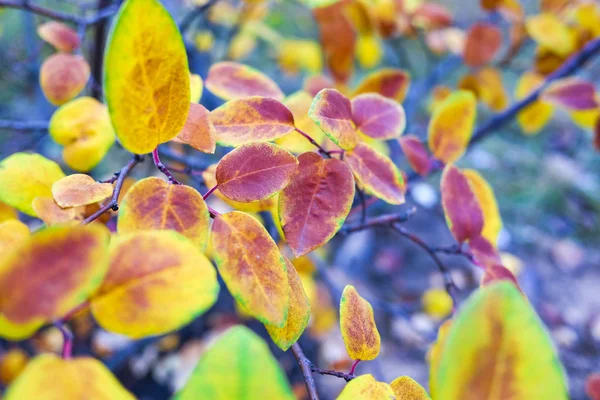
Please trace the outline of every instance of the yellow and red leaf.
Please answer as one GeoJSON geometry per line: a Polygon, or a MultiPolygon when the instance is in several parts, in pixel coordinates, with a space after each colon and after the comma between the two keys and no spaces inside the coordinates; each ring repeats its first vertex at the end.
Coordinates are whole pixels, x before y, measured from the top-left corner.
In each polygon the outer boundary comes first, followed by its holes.
{"type": "Polygon", "coordinates": [[[210,67],[205,84],[206,88],[219,97],[227,101],[254,96],[260,96],[274,99],[281,102],[285,96],[277,84],[270,78],[258,70],[249,66],[235,62],[224,61],[214,64],[210,67]]]}
{"type": "Polygon", "coordinates": [[[65,53],[57,53],[50,56],[45,60],[40,69],[40,85],[45,96],[49,102],[55,105],[61,105],[72,99],[80,93],[84,88],[90,76],[90,67],[86,60],[80,55],[73,55],[65,53]]]}
{"type": "Polygon", "coordinates": [[[344,289],[340,302],[340,326],[343,339],[349,356],[354,360],[372,360],[379,354],[381,342],[380,336],[375,323],[372,306],[368,301],[361,297],[353,286],[347,285],[344,289]]]}
{"type": "Polygon", "coordinates": [[[212,154],[215,152],[216,144],[216,130],[210,119],[208,110],[204,106],[191,102],[186,122],[181,131],[177,136],[178,139],[197,150],[205,153],[212,154]]]}
{"type": "Polygon", "coordinates": [[[378,93],[384,96],[395,100],[401,104],[404,100],[410,84],[410,77],[409,73],[403,70],[390,68],[384,68],[368,74],[359,84],[353,93],[353,97],[365,93],[378,93]]]}
{"type": "Polygon", "coordinates": [[[37,32],[40,37],[59,51],[70,53],[76,50],[80,47],[80,40],[78,34],[71,28],[63,23],[56,21],[49,21],[37,27],[37,32]]]}
{"type": "Polygon", "coordinates": [[[322,89],[314,98],[308,114],[311,118],[333,142],[343,149],[348,150],[352,149],[358,144],[359,140],[354,123],[352,119],[352,106],[350,100],[338,91],[334,89],[322,89]]]}

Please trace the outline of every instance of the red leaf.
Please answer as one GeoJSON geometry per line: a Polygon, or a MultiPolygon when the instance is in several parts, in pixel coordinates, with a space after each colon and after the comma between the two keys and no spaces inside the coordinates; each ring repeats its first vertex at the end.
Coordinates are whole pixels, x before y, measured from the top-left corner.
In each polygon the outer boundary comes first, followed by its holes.
{"type": "Polygon", "coordinates": [[[406,126],[406,119],[404,110],[402,106],[394,100],[388,98],[376,93],[366,93],[354,97],[351,102],[352,108],[352,118],[358,130],[370,137],[377,139],[383,140],[395,138],[402,134],[406,126]]]}
{"type": "Polygon", "coordinates": [[[595,88],[593,84],[577,78],[566,78],[551,84],[543,93],[541,97],[545,100],[559,106],[572,110],[586,110],[593,109],[598,107],[598,103],[595,98],[595,88]]]}
{"type": "Polygon", "coordinates": [[[585,387],[586,393],[592,400],[600,400],[600,373],[591,373],[587,378],[585,387]]]}
{"type": "Polygon", "coordinates": [[[423,143],[414,135],[406,135],[398,139],[400,145],[412,169],[420,175],[423,176],[427,176],[431,170],[432,164],[432,160],[423,143]]]}
{"type": "Polygon", "coordinates": [[[502,43],[502,35],[499,29],[493,25],[481,23],[477,23],[472,26],[468,33],[465,47],[464,56],[465,63],[472,67],[478,67],[489,63],[494,57],[500,48],[502,43]]]}

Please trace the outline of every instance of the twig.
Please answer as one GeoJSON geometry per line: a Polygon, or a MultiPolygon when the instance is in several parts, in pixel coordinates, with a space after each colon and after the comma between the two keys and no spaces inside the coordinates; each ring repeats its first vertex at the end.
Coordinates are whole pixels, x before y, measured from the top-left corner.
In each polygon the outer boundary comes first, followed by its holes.
{"type": "Polygon", "coordinates": [[[114,188],[113,194],[110,201],[93,214],[86,218],[82,223],[84,225],[91,223],[102,215],[110,210],[117,211],[118,209],[118,199],[125,179],[132,169],[139,163],[143,161],[143,157],[139,155],[134,155],[127,165],[121,169],[118,173],[119,175],[114,188]]]}
{"type": "Polygon", "coordinates": [[[161,161],[159,157],[158,150],[158,146],[152,153],[153,161],[156,167],[165,175],[166,175],[170,183],[176,184],[180,185],[181,184],[169,170],[161,161]]]}
{"type": "Polygon", "coordinates": [[[408,239],[426,251],[436,264],[442,275],[444,280],[445,288],[449,296],[452,298],[455,308],[457,304],[454,294],[454,290],[456,286],[452,279],[450,272],[448,269],[435,252],[425,241],[397,224],[393,224],[392,229],[404,237],[408,239]]]}
{"type": "Polygon", "coordinates": [[[404,222],[408,220],[416,211],[416,207],[411,207],[403,212],[394,214],[388,214],[372,218],[367,221],[362,222],[358,224],[344,226],[339,232],[343,234],[347,234],[371,228],[376,227],[388,227],[396,223],[404,222]]]}
{"type": "Polygon", "coordinates": [[[308,141],[316,147],[317,147],[319,152],[329,158],[331,158],[331,153],[326,150],[311,137],[310,135],[296,127],[295,130],[308,140],[308,141]]]}
{"type": "Polygon", "coordinates": [[[116,6],[107,7],[101,10],[93,16],[89,17],[80,17],[43,7],[32,3],[26,0],[0,0],[0,8],[4,7],[24,10],[36,14],[56,20],[72,23],[76,25],[83,25],[85,26],[92,25],[112,16],[117,12],[118,7],[116,6]]]}
{"type": "Polygon", "coordinates": [[[311,369],[312,371],[321,375],[328,375],[333,376],[344,379],[347,382],[357,377],[355,375],[337,371],[333,370],[320,369],[311,364],[311,369]]]}
{"type": "Polygon", "coordinates": [[[203,195],[203,199],[205,200],[218,188],[218,184],[211,188],[203,195]]]}
{"type": "Polygon", "coordinates": [[[72,355],[73,341],[74,337],[72,333],[65,324],[65,323],[61,321],[57,321],[54,323],[55,327],[59,329],[63,337],[63,346],[61,355],[63,359],[70,359],[72,355]]]}
{"type": "Polygon", "coordinates": [[[319,400],[319,397],[314,379],[312,375],[313,369],[314,367],[312,363],[304,354],[298,342],[297,342],[292,345],[291,349],[300,367],[308,393],[310,400],[319,400]]]}
{"type": "Polygon", "coordinates": [[[13,130],[17,131],[36,130],[47,130],[49,125],[49,121],[38,120],[40,121],[27,121],[5,120],[0,120],[0,129],[13,130]]]}

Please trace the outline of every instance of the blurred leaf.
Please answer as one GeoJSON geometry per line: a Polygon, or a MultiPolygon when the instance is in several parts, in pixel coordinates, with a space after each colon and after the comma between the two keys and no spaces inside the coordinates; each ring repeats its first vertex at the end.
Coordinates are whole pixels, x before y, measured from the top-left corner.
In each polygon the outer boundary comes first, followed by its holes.
{"type": "MultiPolygon", "coordinates": [[[[521,128],[525,134],[536,134],[544,127],[551,118],[553,113],[553,106],[538,99],[530,104],[519,112],[517,116],[517,120],[521,128]]],[[[515,92],[515,97],[519,100],[525,97],[542,85],[544,81],[543,77],[533,72],[526,72],[519,79],[515,92]]]]}
{"type": "Polygon", "coordinates": [[[234,62],[219,62],[210,67],[205,84],[207,89],[222,99],[227,100],[241,99],[253,96],[259,96],[280,101],[284,100],[284,94],[276,83],[266,75],[256,69],[246,65],[234,62]]]}
{"type": "Polygon", "coordinates": [[[77,96],[85,87],[90,75],[90,66],[82,56],[63,53],[56,53],[46,58],[40,69],[40,85],[45,96],[49,102],[55,105],[61,105],[77,96]]]}
{"type": "Polygon", "coordinates": [[[76,51],[80,46],[80,39],[76,32],[68,26],[58,21],[48,21],[38,26],[37,32],[40,37],[59,51],[70,53],[76,51]]]}
{"type": "Polygon", "coordinates": [[[479,67],[489,63],[496,55],[502,44],[502,35],[500,30],[494,25],[483,23],[475,23],[469,30],[465,44],[464,55],[465,64],[471,67],[479,67]]]}
{"type": "Polygon", "coordinates": [[[560,56],[566,56],[572,53],[575,49],[576,44],[575,39],[565,22],[555,15],[550,13],[541,13],[527,18],[526,23],[526,29],[529,36],[541,46],[549,49],[560,56]]]}
{"type": "Polygon", "coordinates": [[[427,176],[431,170],[432,164],[431,158],[427,150],[421,141],[415,135],[405,135],[398,139],[399,143],[406,158],[412,169],[421,176],[427,176]]]}
{"type": "Polygon", "coordinates": [[[4,258],[12,251],[13,251],[26,241],[30,234],[29,228],[26,224],[16,219],[0,222],[0,257],[4,258]]]}
{"type": "Polygon", "coordinates": [[[390,68],[383,68],[368,74],[359,84],[353,93],[352,97],[365,93],[378,93],[384,96],[395,100],[401,104],[404,100],[410,84],[410,76],[408,72],[403,70],[390,68]]]}
{"type": "Polygon", "coordinates": [[[565,108],[569,110],[585,110],[596,109],[599,105],[596,99],[595,87],[592,83],[576,78],[571,77],[558,80],[551,83],[541,94],[542,99],[559,107],[565,108]]]}

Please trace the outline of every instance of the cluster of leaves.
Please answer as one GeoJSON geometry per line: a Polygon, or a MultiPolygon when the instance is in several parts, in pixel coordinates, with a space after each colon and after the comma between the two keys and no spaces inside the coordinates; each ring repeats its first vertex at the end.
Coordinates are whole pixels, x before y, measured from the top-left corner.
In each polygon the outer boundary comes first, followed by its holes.
{"type": "MultiPolygon", "coordinates": [[[[0,162],[0,201],[49,226],[33,233],[13,215],[0,224],[0,292],[11,294],[0,299],[0,336],[12,340],[26,339],[47,323],[63,324],[87,307],[103,329],[137,339],[178,330],[213,306],[220,291],[217,272],[243,312],[263,323],[273,342],[284,351],[295,345],[318,307],[311,273],[299,268],[301,257],[325,246],[342,228],[358,193],[365,193],[392,205],[404,204],[408,177],[391,159],[385,141],[397,140],[414,172],[423,177],[443,168],[440,185],[445,219],[459,247],[468,246],[474,261],[483,271],[482,285],[441,328],[430,354],[430,394],[432,399],[567,399],[567,385],[552,343],[510,269],[505,266],[496,246],[502,222],[493,190],[478,171],[456,167],[474,137],[478,99],[496,112],[507,108],[508,100],[497,71],[488,66],[500,48],[503,34],[492,23],[476,23],[467,34],[452,27],[452,15],[429,1],[412,8],[395,1],[309,2],[320,29],[323,54],[333,79],[318,75],[307,80],[302,91],[286,96],[276,83],[260,71],[235,61],[212,64],[205,82],[190,73],[184,43],[178,27],[158,0],[125,0],[113,22],[104,59],[103,89],[106,105],[90,97],[77,97],[89,79],[90,68],[82,56],[70,54],[80,46],[76,32],[57,22],[42,24],[37,33],[59,51],[43,62],[40,84],[48,100],[58,106],[48,129],[53,140],[64,146],[63,161],[75,171],[85,172],[98,165],[117,138],[124,149],[135,155],[114,179],[99,183],[87,174],[65,174],[58,164],[38,154],[16,153],[0,162]],[[467,65],[478,69],[461,80],[458,90],[439,90],[429,123],[427,145],[414,135],[405,135],[406,115],[402,105],[412,79],[406,71],[390,68],[373,71],[351,90],[347,85],[356,56],[363,66],[376,66],[380,36],[416,35],[423,29],[433,50],[461,53],[467,65]],[[211,188],[205,195],[179,182],[159,160],[158,146],[170,142],[185,143],[201,153],[214,154],[217,146],[234,148],[202,173],[211,188]],[[147,152],[168,181],[153,176],[131,183],[125,177],[147,152]],[[252,212],[271,211],[282,238],[278,244],[252,212]],[[210,112],[199,103],[204,87],[226,102],[210,112]],[[205,200],[214,193],[235,210],[221,214],[211,209],[205,200]],[[116,233],[104,226],[118,204],[116,233]]],[[[229,329],[204,353],[193,374],[176,398],[294,398],[289,383],[263,340],[242,325],[229,329]]],[[[567,11],[551,8],[526,21],[517,1],[483,1],[484,8],[504,13],[516,33],[524,30],[539,43],[537,71],[525,74],[517,89],[517,98],[527,96],[571,54],[600,33],[591,15],[600,16],[600,8],[585,3],[568,10],[574,21],[566,25],[557,15],[567,11]]],[[[50,379],[59,383],[51,388],[63,396],[120,399],[133,398],[99,361],[88,358],[68,358],[49,355],[37,356],[8,390],[6,399],[37,398],[50,379]],[[72,386],[55,377],[66,374],[90,385],[72,386]]],[[[594,85],[577,79],[563,79],[544,87],[542,96],[521,110],[518,118],[525,132],[537,132],[546,122],[555,106],[566,108],[587,121],[599,119],[594,85]]],[[[357,362],[376,359],[382,345],[371,305],[350,285],[341,296],[339,315],[341,332],[349,357],[357,362]]],[[[338,399],[430,399],[428,392],[405,375],[389,383],[377,382],[372,375],[352,375],[338,399]]]]}

